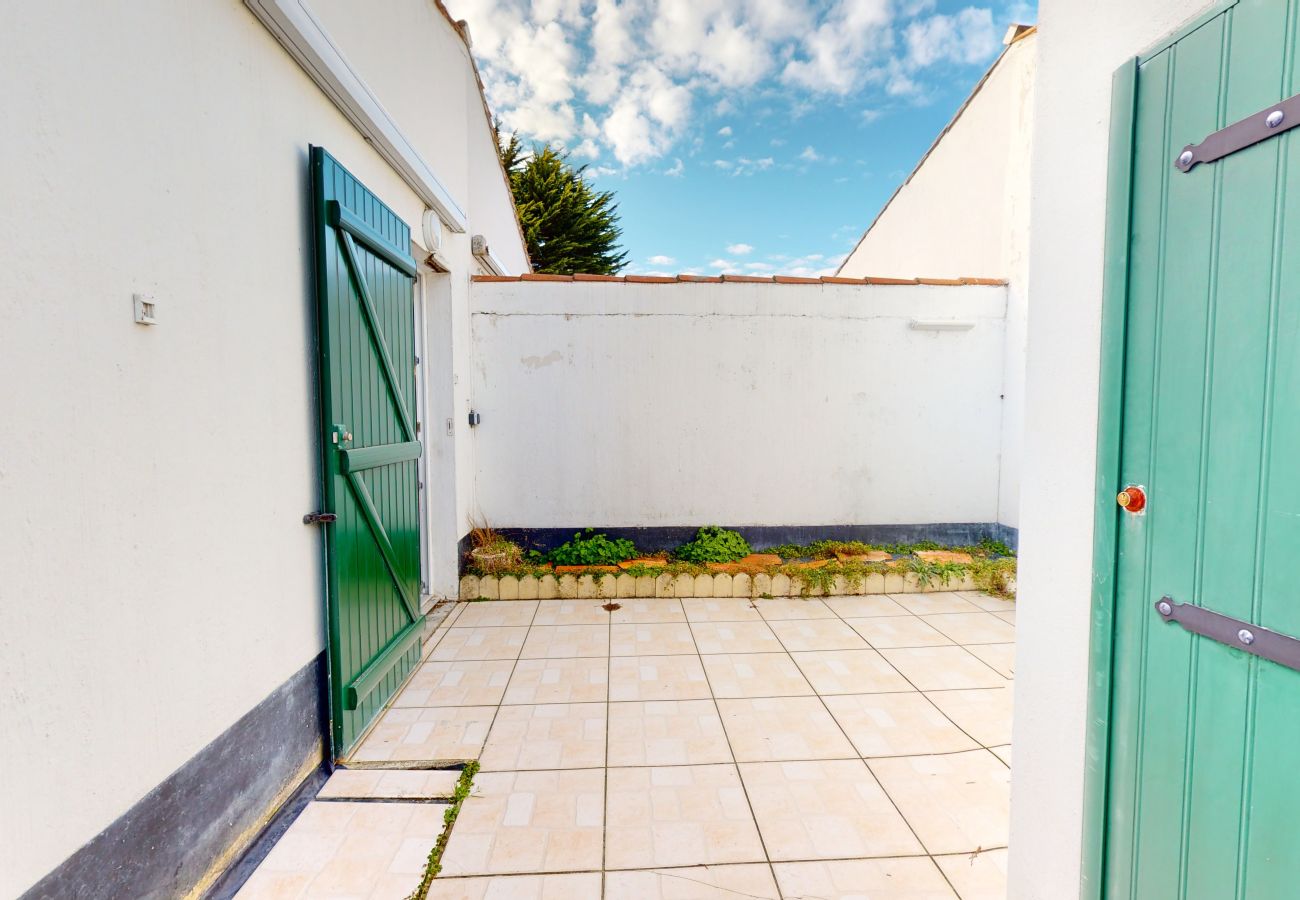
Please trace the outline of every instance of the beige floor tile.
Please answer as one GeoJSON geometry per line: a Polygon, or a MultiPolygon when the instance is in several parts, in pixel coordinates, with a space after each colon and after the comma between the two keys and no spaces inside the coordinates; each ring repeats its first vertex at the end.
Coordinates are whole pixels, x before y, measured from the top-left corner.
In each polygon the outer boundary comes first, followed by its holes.
{"type": "Polygon", "coordinates": [[[1014,627],[991,613],[985,612],[957,613],[927,615],[921,617],[925,622],[951,639],[956,643],[965,645],[1006,643],[1013,642],[1015,637],[1014,627]]]}
{"type": "Polygon", "coordinates": [[[608,625],[610,621],[610,613],[603,608],[604,600],[582,599],[553,599],[539,601],[537,612],[531,624],[537,626],[582,625],[608,625]]]}
{"type": "Polygon", "coordinates": [[[793,653],[792,657],[817,692],[823,695],[913,691],[911,684],[888,663],[877,651],[870,649],[852,650],[828,650],[793,653]]]}
{"type": "Polygon", "coordinates": [[[405,761],[457,762],[477,759],[496,711],[494,706],[419,708],[391,709],[382,714],[374,727],[351,756],[353,762],[388,762],[405,761]]]}
{"type": "Polygon", "coordinates": [[[564,659],[580,657],[608,657],[610,625],[597,625],[579,625],[533,626],[530,630],[521,654],[521,659],[564,659]]]}
{"type": "Polygon", "coordinates": [[[616,624],[611,627],[610,652],[612,656],[688,655],[696,654],[696,644],[690,628],[685,621],[670,623],[616,624]]]}
{"type": "Polygon", "coordinates": [[[1013,689],[1009,686],[998,688],[927,692],[926,696],[955,724],[972,737],[986,747],[1011,743],[1012,732],[1013,689]]]}
{"type": "Polygon", "coordinates": [[[956,593],[961,597],[971,602],[983,610],[994,612],[1014,611],[1016,605],[1014,600],[998,597],[979,591],[961,591],[956,593]]]}
{"type": "Polygon", "coordinates": [[[814,898],[824,900],[959,900],[935,865],[926,856],[889,859],[869,859],[810,862],[778,863],[773,866],[783,895],[788,898],[814,898]]]}
{"type": "Polygon", "coordinates": [[[1016,621],[1016,612],[1014,611],[1003,611],[995,612],[994,615],[1014,626],[1016,621]]]}
{"type": "Polygon", "coordinates": [[[616,657],[610,658],[610,701],[680,700],[706,699],[711,695],[699,657],[694,655],[648,656],[616,657]]]}
{"type": "Polygon", "coordinates": [[[518,660],[502,702],[511,705],[522,704],[601,702],[608,699],[608,659],[600,657],[565,659],[536,659],[518,660]]]}
{"type": "Polygon", "coordinates": [[[528,630],[526,626],[461,627],[453,626],[428,657],[428,661],[489,660],[516,659],[522,649],[528,630]]]}
{"type": "Polygon", "coordinates": [[[461,775],[460,770],[416,770],[340,769],[334,771],[316,796],[320,799],[342,799],[355,798],[378,799],[434,799],[451,798],[461,775]]]}
{"type": "Polygon", "coordinates": [[[1005,900],[1008,850],[998,849],[978,853],[936,857],[935,861],[955,888],[962,900],[1005,900]]]}
{"type": "Polygon", "coordinates": [[[839,616],[846,619],[853,618],[906,615],[908,611],[888,596],[884,595],[863,595],[826,598],[823,602],[839,616]]]}
{"type": "Polygon", "coordinates": [[[768,865],[761,863],[643,870],[639,871],[614,871],[606,873],[606,896],[612,900],[752,900],[777,900],[780,896],[768,865]]]}
{"type": "Polygon", "coordinates": [[[988,748],[997,756],[1009,767],[1012,763],[1012,745],[1008,744],[988,748]]]}
{"type": "Polygon", "coordinates": [[[998,687],[1005,686],[1007,680],[959,646],[918,648],[888,649],[880,651],[881,655],[913,683],[917,689],[924,691],[935,690],[998,687]]]}
{"type": "Polygon", "coordinates": [[[769,624],[786,649],[791,652],[827,650],[867,649],[867,643],[852,627],[840,619],[830,619],[794,620],[774,621],[769,624]]]}
{"type": "Polygon", "coordinates": [[[917,615],[925,615],[949,613],[976,612],[980,611],[979,607],[953,592],[931,592],[927,593],[903,594],[891,594],[890,597],[910,612],[917,615]]]}
{"type": "Polygon", "coordinates": [[[446,805],[422,803],[331,802],[310,803],[236,895],[241,900],[280,900],[285,897],[312,898],[334,898],[348,896],[400,899],[418,887],[429,853],[441,833],[446,805]]]}
{"type": "Polygon", "coordinates": [[[493,660],[434,661],[423,663],[393,701],[393,707],[423,707],[495,705],[500,702],[514,666],[514,659],[493,660]]]}
{"type": "Polygon", "coordinates": [[[679,599],[671,598],[643,598],[633,599],[629,598],[617,600],[621,607],[611,613],[611,620],[615,625],[632,623],[639,624],[661,624],[687,622],[686,616],[679,599]]]}
{"type": "Polygon", "coordinates": [[[719,765],[608,769],[607,825],[605,867],[613,869],[764,861],[763,848],[735,765],[719,765]]]}
{"type": "Polygon", "coordinates": [[[606,703],[577,703],[509,706],[502,706],[489,733],[480,760],[483,771],[539,770],[601,767],[605,763],[606,703]]]}
{"type": "Polygon", "coordinates": [[[437,878],[432,882],[427,900],[600,900],[602,891],[600,872],[539,875],[507,875],[487,877],[455,878],[437,878]]]}
{"type": "Polygon", "coordinates": [[[742,598],[731,599],[725,598],[683,598],[681,602],[689,622],[759,621],[763,619],[754,601],[742,598]]]}
{"type": "Polygon", "coordinates": [[[763,618],[768,621],[781,620],[817,619],[835,618],[836,614],[823,601],[813,598],[777,598],[771,599],[763,598],[755,601],[763,618]]]}
{"type": "Polygon", "coordinates": [[[879,757],[945,753],[977,749],[979,745],[955,726],[918,692],[830,696],[823,699],[833,716],[848,735],[860,755],[867,757],[879,757]]]}
{"type": "Polygon", "coordinates": [[[442,860],[444,876],[588,871],[600,869],[603,833],[604,771],[597,769],[536,772],[481,773],[475,777],[473,790],[462,806],[442,860]]]}
{"type": "Polygon", "coordinates": [[[784,652],[783,646],[766,622],[693,622],[690,626],[699,654],[775,652],[784,652]]]}
{"type": "Polygon", "coordinates": [[[722,724],[713,699],[675,701],[619,702],[609,704],[608,765],[619,767],[725,763],[733,760],[722,724]]]}
{"type": "Polygon", "coordinates": [[[788,654],[757,653],[752,654],[729,654],[709,655],[701,657],[714,696],[718,698],[741,698],[771,696],[808,696],[815,692],[788,654]]]}
{"type": "Polygon", "coordinates": [[[810,760],[854,758],[856,751],[818,697],[781,697],[777,698],[727,699],[716,701],[737,762],[760,762],[790,760],[810,760]]]}
{"type": "Polygon", "coordinates": [[[987,749],[965,753],[869,760],[869,766],[931,854],[969,853],[981,848],[1005,847],[1008,839],[1009,793],[1010,771],[987,749]]]}
{"type": "Polygon", "coordinates": [[[879,649],[886,648],[949,645],[954,643],[920,618],[909,614],[902,616],[845,619],[871,646],[879,649]]]}
{"type": "Polygon", "coordinates": [[[967,648],[971,653],[1003,675],[1008,678],[1013,678],[1015,670],[1015,643],[1002,643],[1000,644],[992,644],[972,645],[967,648]]]}
{"type": "Polygon", "coordinates": [[[459,617],[455,620],[454,627],[513,626],[527,626],[531,624],[538,607],[538,601],[500,601],[487,600],[464,603],[459,617]]]}
{"type": "Polygon", "coordinates": [[[746,763],[739,766],[770,860],[781,861],[920,854],[922,848],[863,762],[857,759],[809,762],[746,763]]]}

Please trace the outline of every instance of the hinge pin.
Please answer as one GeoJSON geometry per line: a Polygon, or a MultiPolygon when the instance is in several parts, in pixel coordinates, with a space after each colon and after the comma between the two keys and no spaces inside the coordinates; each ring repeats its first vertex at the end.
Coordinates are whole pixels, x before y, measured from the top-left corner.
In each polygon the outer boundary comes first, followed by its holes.
{"type": "Polygon", "coordinates": [[[1271,111],[1266,119],[1266,125],[1270,128],[1275,128],[1281,124],[1285,117],[1284,112],[1279,109],[1271,111]]]}

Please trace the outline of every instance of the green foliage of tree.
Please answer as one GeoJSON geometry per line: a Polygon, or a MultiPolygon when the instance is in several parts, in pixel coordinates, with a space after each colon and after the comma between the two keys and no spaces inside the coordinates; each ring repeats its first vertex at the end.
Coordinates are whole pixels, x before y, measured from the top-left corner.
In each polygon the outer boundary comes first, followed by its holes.
{"type": "Polygon", "coordinates": [[[529,256],[535,272],[556,274],[617,274],[627,263],[627,254],[617,245],[622,232],[613,192],[594,190],[584,177],[586,166],[573,167],[568,161],[568,155],[547,145],[535,145],[531,153],[526,153],[517,135],[512,133],[506,140],[497,123],[496,132],[501,160],[507,174],[523,230],[529,256]]]}

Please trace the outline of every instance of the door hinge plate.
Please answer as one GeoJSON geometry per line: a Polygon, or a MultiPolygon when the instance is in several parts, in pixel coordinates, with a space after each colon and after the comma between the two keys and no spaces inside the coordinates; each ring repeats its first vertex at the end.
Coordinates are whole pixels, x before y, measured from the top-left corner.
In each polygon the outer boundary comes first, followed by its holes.
{"type": "Polygon", "coordinates": [[[1186,174],[1199,163],[1212,162],[1249,147],[1300,125],[1300,94],[1297,94],[1209,135],[1199,143],[1186,145],[1175,160],[1175,167],[1186,174]]]}
{"type": "Polygon", "coordinates": [[[319,512],[317,513],[310,513],[303,516],[303,524],[307,525],[318,524],[329,524],[337,521],[337,515],[332,513],[319,512]]]}
{"type": "Polygon", "coordinates": [[[1176,622],[1188,631],[1293,669],[1300,670],[1300,639],[1264,628],[1260,626],[1224,615],[1200,606],[1177,603],[1168,595],[1156,602],[1155,609],[1164,622],[1176,622]]]}

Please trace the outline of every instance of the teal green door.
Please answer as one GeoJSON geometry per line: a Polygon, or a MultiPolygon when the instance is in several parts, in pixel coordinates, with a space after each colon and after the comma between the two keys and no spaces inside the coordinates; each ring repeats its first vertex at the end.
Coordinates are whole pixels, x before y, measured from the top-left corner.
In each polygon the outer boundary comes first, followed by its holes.
{"type": "Polygon", "coordinates": [[[331,718],[335,755],[342,758],[418,660],[420,631],[420,534],[418,461],[421,451],[412,405],[415,394],[415,351],[414,282],[417,270],[410,253],[409,229],[403,221],[320,147],[311,150],[316,266],[324,511],[337,517],[325,527],[331,718]]]}
{"type": "Polygon", "coordinates": [[[1131,168],[1119,482],[1103,488],[1113,496],[1127,484],[1145,487],[1149,505],[1141,515],[1111,507],[1118,521],[1110,732],[1102,885],[1104,897],[1138,900],[1291,900],[1300,894],[1300,672],[1164,620],[1155,605],[1165,596],[1278,632],[1300,636],[1300,131],[1281,133],[1185,172],[1174,165],[1185,147],[1300,92],[1295,48],[1300,0],[1239,0],[1137,65],[1132,119],[1131,168]]]}

